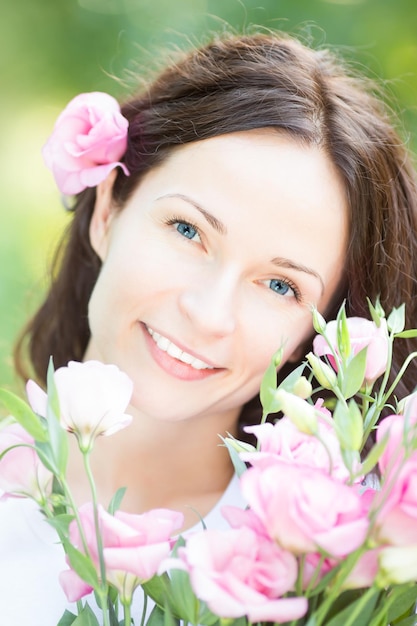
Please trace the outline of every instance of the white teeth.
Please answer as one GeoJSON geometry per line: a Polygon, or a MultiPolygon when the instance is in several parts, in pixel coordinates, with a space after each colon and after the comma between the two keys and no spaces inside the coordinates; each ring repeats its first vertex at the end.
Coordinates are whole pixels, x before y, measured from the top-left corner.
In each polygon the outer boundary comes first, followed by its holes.
{"type": "Polygon", "coordinates": [[[159,349],[167,353],[171,356],[185,363],[190,365],[194,368],[199,370],[204,369],[214,369],[213,367],[185,352],[184,352],[177,346],[166,338],[147,326],[147,330],[155,342],[159,349]]]}

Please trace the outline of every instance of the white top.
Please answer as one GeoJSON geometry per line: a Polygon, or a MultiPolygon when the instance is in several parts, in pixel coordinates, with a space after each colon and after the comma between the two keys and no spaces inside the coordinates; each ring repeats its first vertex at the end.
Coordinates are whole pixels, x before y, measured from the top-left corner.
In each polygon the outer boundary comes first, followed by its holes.
{"type": "MultiPolygon", "coordinates": [[[[59,573],[67,568],[63,549],[54,530],[44,519],[34,502],[24,499],[10,498],[0,503],[0,626],[56,626],[66,608],[76,613],[74,606],[69,604],[60,586],[58,579],[59,573]]],[[[246,505],[240,492],[238,479],[235,474],[220,500],[203,520],[207,528],[227,528],[228,524],[221,515],[221,508],[227,504],[244,508],[246,505]]],[[[200,527],[200,522],[187,533],[200,527]]]]}

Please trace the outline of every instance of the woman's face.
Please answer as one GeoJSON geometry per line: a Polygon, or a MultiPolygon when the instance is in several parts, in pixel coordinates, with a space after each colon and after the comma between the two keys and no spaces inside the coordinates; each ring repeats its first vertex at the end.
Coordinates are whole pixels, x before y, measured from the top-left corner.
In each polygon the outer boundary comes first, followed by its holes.
{"type": "Polygon", "coordinates": [[[89,316],[92,338],[85,357],[116,364],[134,380],[134,407],[150,416],[167,420],[225,414],[237,416],[243,404],[258,393],[262,376],[274,352],[282,345],[285,361],[301,357],[299,345],[312,334],[311,304],[324,311],[342,277],[348,230],[346,201],[343,186],[334,168],[321,148],[302,146],[275,131],[263,130],[224,135],[177,148],[162,165],[148,173],[121,212],[112,210],[109,180],[100,187],[90,230],[92,245],[104,263],[90,301],[89,316]]]}

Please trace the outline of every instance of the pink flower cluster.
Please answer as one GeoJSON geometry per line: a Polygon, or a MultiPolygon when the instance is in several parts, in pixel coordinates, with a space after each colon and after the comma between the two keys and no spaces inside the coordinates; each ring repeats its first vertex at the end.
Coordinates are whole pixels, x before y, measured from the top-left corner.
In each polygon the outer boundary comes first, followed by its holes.
{"type": "MultiPolygon", "coordinates": [[[[189,572],[191,584],[196,595],[206,601],[212,612],[219,616],[231,618],[247,615],[250,621],[273,621],[277,623],[298,619],[307,613],[307,598],[295,596],[295,584],[298,574],[298,556],[304,554],[307,558],[304,582],[306,586],[320,558],[321,549],[333,558],[322,566],[321,575],[325,574],[327,568],[361,545],[365,539],[369,527],[367,503],[356,487],[347,486],[348,473],[342,462],[339,442],[331,426],[324,421],[319,424],[320,432],[328,445],[329,455],[317,438],[300,432],[285,415],[278,423],[255,426],[247,429],[256,435],[260,444],[260,451],[241,453],[241,457],[252,465],[241,477],[241,488],[250,508],[245,511],[228,506],[222,511],[232,528],[225,531],[201,531],[190,537],[183,548],[178,549],[178,558],[168,562],[166,567],[184,569],[189,572]]],[[[327,417],[328,412],[318,402],[317,411],[327,417]]]]}
{"type": "Polygon", "coordinates": [[[127,143],[128,121],[121,113],[118,102],[110,95],[100,92],[79,94],[71,101],[57,119],[53,132],[43,149],[44,161],[53,174],[59,190],[64,194],[71,195],[79,193],[87,187],[94,187],[104,180],[115,167],[121,167],[127,176],[130,172],[120,160],[126,151],[127,143]]]}

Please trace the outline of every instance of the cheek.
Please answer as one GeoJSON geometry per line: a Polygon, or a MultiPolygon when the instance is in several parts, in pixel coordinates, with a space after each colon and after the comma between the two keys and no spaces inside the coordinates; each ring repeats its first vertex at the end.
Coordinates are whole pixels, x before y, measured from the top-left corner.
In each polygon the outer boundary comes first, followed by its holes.
{"type": "Polygon", "coordinates": [[[285,312],[281,310],[274,313],[258,310],[250,315],[246,323],[246,340],[241,341],[245,345],[242,361],[247,363],[251,371],[250,375],[257,379],[258,385],[275,352],[282,347],[284,351],[282,365],[288,361],[304,358],[303,345],[313,334],[312,318],[310,311],[291,305],[285,312]]]}

